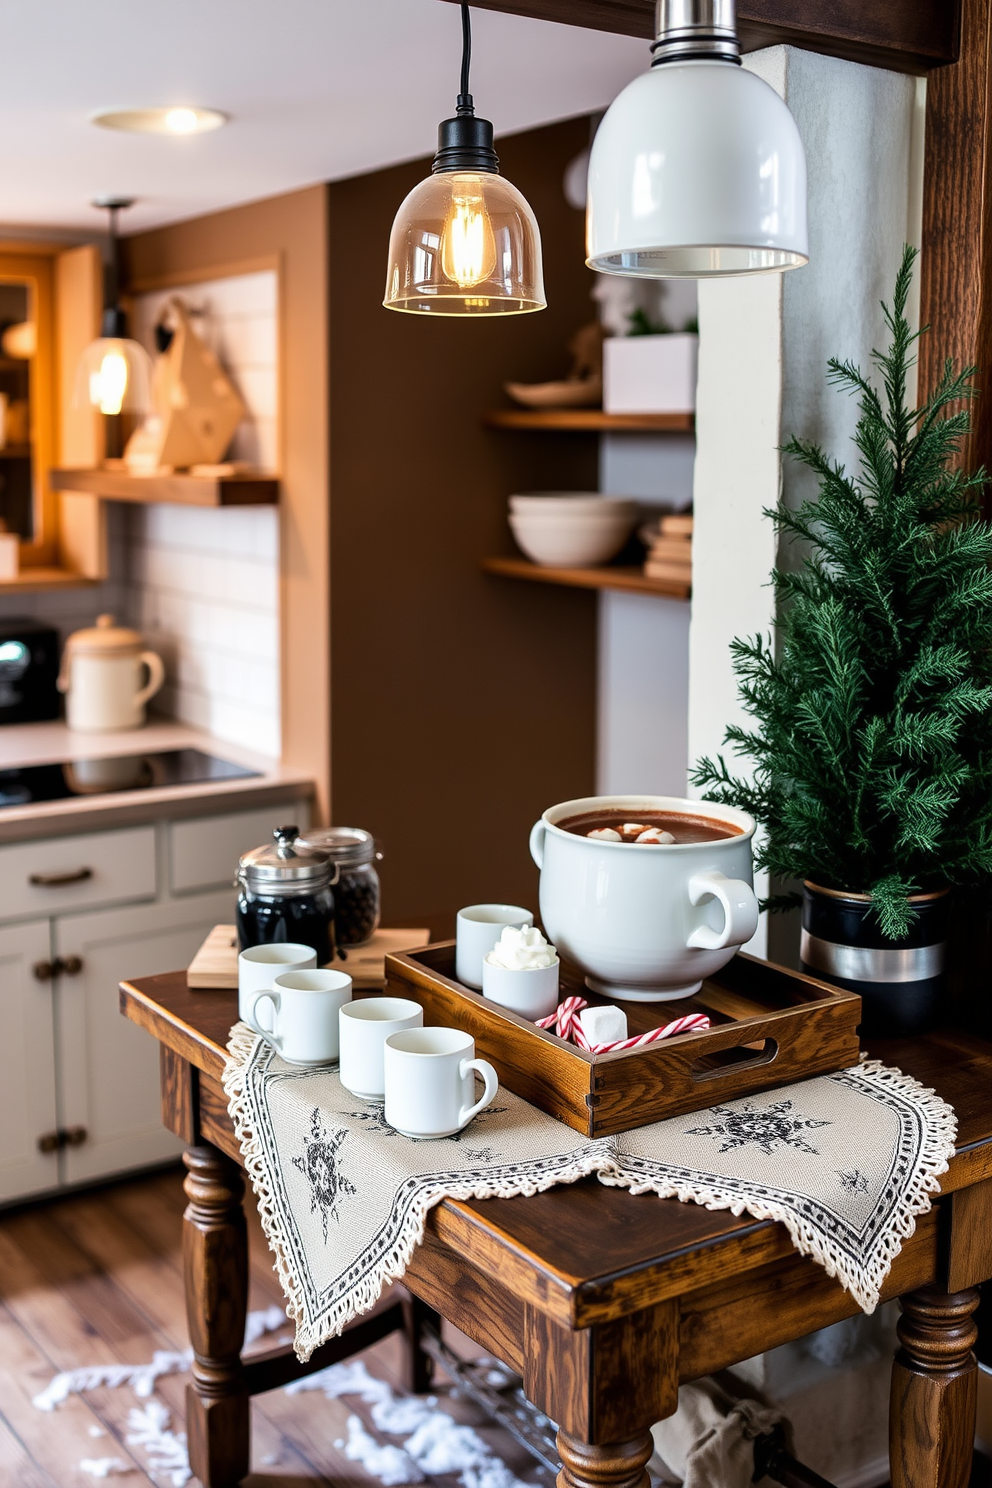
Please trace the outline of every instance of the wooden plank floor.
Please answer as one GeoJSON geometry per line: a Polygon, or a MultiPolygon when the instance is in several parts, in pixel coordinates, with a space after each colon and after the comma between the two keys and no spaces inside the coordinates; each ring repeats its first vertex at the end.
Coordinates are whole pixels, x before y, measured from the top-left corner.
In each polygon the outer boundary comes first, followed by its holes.
{"type": "MultiPolygon", "coordinates": [[[[0,1488],[91,1488],[96,1479],[79,1468],[81,1459],[115,1456],[133,1464],[134,1472],[113,1481],[162,1487],[167,1476],[149,1477],[145,1452],[126,1445],[129,1409],[141,1404],[130,1387],[104,1388],[71,1397],[51,1414],[36,1409],[31,1402],[57,1372],[87,1365],[149,1363],[155,1350],[181,1350],[188,1347],[181,1276],[182,1174],[172,1170],[0,1214],[0,1488]]],[[[319,1391],[290,1395],[276,1390],[253,1400],[252,1474],[243,1482],[251,1488],[295,1488],[332,1483],[338,1488],[367,1488],[377,1482],[333,1444],[346,1436],[346,1419],[356,1413],[373,1433],[367,1407],[353,1397],[329,1402],[319,1391]]],[[[458,1420],[475,1427],[515,1474],[540,1484],[552,1481],[515,1442],[466,1401],[446,1403],[458,1420]]],[[[251,1248],[251,1310],[283,1302],[257,1218],[249,1205],[251,1248]]],[[[362,1355],[371,1373],[400,1390],[401,1337],[394,1334],[362,1355]]],[[[186,1374],[159,1378],[155,1393],[173,1412],[173,1430],[182,1430],[186,1374]]],[[[456,1478],[432,1478],[439,1488],[456,1488],[456,1478]]],[[[445,1396],[445,1382],[439,1379],[437,1393],[445,1396]]]]}

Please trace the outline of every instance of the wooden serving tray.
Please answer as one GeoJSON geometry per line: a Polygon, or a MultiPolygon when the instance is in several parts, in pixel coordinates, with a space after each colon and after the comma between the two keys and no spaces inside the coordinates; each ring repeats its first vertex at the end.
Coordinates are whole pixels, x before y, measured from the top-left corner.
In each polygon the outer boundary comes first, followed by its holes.
{"type": "MultiPolygon", "coordinates": [[[[690,999],[656,1003],[615,1002],[626,1011],[631,1037],[693,1012],[706,1012],[712,1021],[711,1029],[682,1035],[637,1049],[593,1056],[460,984],[454,977],[455,941],[448,941],[403,954],[388,954],[385,961],[387,993],[412,998],[423,1005],[426,1026],[454,1026],[474,1036],[477,1055],[491,1061],[505,1087],[587,1136],[600,1137],[816,1075],[850,1067],[859,1061],[860,996],[740,952],[690,999]]],[[[591,1004],[610,1001],[586,988],[577,968],[562,965],[561,997],[579,993],[591,1004]]]]}

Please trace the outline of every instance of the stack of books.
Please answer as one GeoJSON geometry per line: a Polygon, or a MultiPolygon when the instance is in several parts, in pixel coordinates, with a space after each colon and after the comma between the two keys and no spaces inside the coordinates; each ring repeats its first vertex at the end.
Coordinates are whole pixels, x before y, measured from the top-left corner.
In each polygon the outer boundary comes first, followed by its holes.
{"type": "Polygon", "coordinates": [[[653,538],[646,558],[644,570],[646,577],[684,585],[687,589],[691,586],[693,517],[690,513],[663,515],[660,520],[657,535],[653,538]]]}

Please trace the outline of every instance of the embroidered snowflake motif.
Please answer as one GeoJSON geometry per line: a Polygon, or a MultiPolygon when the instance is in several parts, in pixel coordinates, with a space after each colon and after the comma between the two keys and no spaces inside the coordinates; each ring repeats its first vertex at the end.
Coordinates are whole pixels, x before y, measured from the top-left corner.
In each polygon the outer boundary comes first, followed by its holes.
{"type": "Polygon", "coordinates": [[[869,1193],[869,1187],[867,1179],[858,1168],[851,1170],[836,1170],[841,1186],[846,1192],[855,1193],[869,1193]]]}
{"type": "Polygon", "coordinates": [[[312,1110],[310,1140],[306,1141],[304,1157],[292,1157],[292,1163],[307,1179],[311,1192],[311,1213],[320,1211],[324,1241],[327,1241],[329,1216],[339,1220],[338,1205],[343,1197],[357,1195],[357,1188],[339,1171],[339,1150],[349,1134],[346,1130],[331,1131],[325,1127],[319,1108],[312,1110]]]}
{"type": "Polygon", "coordinates": [[[721,1153],[740,1147],[755,1146],[766,1156],[771,1156],[783,1145],[817,1156],[819,1151],[800,1134],[805,1130],[833,1124],[827,1121],[810,1119],[793,1112],[792,1100],[784,1100],[764,1108],[755,1107],[747,1102],[736,1108],[713,1106],[712,1111],[720,1120],[708,1126],[688,1130],[687,1135],[707,1136],[722,1140],[721,1153]]]}

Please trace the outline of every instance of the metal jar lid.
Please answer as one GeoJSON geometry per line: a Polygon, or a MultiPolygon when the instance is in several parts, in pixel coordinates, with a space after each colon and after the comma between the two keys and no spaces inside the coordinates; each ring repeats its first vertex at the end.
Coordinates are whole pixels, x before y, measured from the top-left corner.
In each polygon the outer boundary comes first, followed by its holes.
{"type": "Polygon", "coordinates": [[[331,876],[331,865],[326,851],[319,850],[299,839],[297,824],[276,827],[273,833],[274,843],[261,846],[250,851],[239,859],[239,877],[250,890],[266,895],[300,895],[318,892],[328,886],[331,876]]]}
{"type": "Polygon", "coordinates": [[[324,853],[340,868],[352,867],[381,860],[382,856],[371,833],[361,829],[346,827],[316,828],[307,833],[298,845],[324,853]]]}

